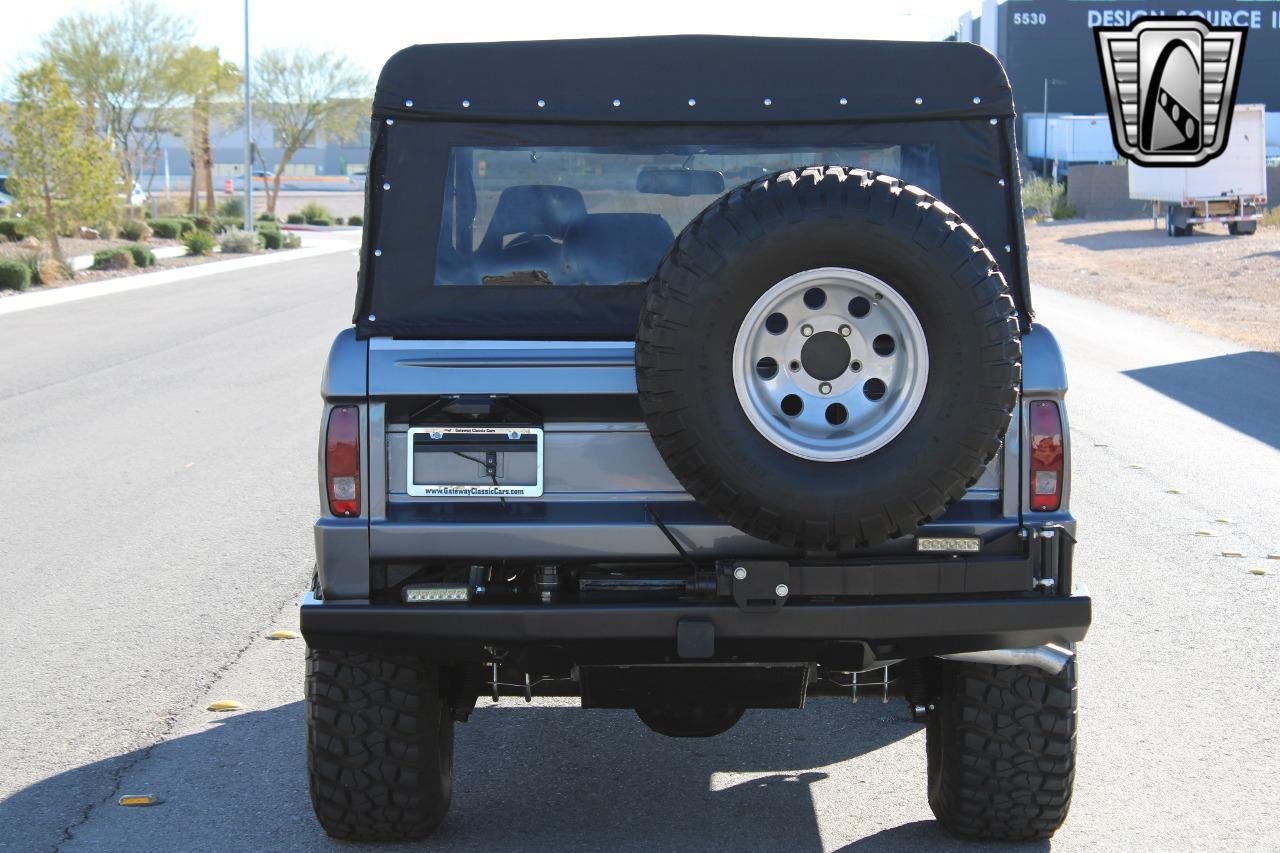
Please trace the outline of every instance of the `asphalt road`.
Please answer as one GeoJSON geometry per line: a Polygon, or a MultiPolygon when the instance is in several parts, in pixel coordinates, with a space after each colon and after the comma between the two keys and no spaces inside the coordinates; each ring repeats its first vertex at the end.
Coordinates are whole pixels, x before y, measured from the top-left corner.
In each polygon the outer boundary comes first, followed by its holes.
{"type": "MultiPolygon", "coordinates": [[[[0,316],[0,636],[0,850],[340,850],[320,833],[307,804],[301,722],[302,643],[265,639],[269,630],[297,625],[293,607],[308,580],[320,366],[332,334],[349,319],[355,260],[346,252],[0,316]],[[156,807],[127,809],[114,804],[122,793],[161,795],[156,807]],[[204,709],[215,698],[237,698],[248,710],[219,716],[204,709]]],[[[1280,704],[1280,561],[1265,559],[1280,548],[1280,360],[1042,289],[1037,308],[1068,350],[1075,463],[1074,507],[1082,522],[1077,571],[1095,597],[1095,625],[1081,652],[1080,754],[1074,811],[1051,847],[1063,850],[1280,849],[1280,745],[1274,715],[1280,704]]],[[[628,712],[581,712],[552,701],[486,703],[458,733],[453,810],[431,850],[961,850],[934,827],[925,801],[924,736],[899,706],[828,699],[799,712],[750,712],[732,732],[711,740],[669,740],[650,733],[628,712]]]]}

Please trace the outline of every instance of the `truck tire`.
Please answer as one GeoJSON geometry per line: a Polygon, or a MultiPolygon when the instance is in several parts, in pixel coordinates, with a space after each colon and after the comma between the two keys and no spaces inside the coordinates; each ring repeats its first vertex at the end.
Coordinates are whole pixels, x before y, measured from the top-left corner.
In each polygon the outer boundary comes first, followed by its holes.
{"type": "Polygon", "coordinates": [[[1076,680],[1074,660],[1055,676],[1037,668],[940,661],[938,695],[926,729],[929,803],[940,824],[950,833],[961,838],[994,841],[1024,841],[1050,838],[1066,819],[1072,794],[1076,741],[1076,680]]]}
{"type": "Polygon", "coordinates": [[[1191,236],[1195,226],[1184,221],[1190,215],[1186,208],[1175,205],[1168,205],[1166,213],[1166,232],[1169,237],[1184,237],[1191,236]]]}
{"type": "Polygon", "coordinates": [[[1256,219],[1247,221],[1231,222],[1227,223],[1228,233],[1233,236],[1245,236],[1255,234],[1257,225],[1256,219]]]}
{"type": "Polygon", "coordinates": [[[977,235],[950,208],[920,189],[875,172],[837,167],[815,167],[770,176],[737,188],[710,205],[684,229],[650,281],[636,343],[637,386],[647,425],[665,462],[690,494],[730,524],[757,537],[801,549],[845,552],[909,533],[940,515],[976,481],[996,452],[1009,421],[1020,376],[1020,342],[1013,300],[994,259],[977,235]]]}
{"type": "Polygon", "coordinates": [[[310,649],[308,653],[306,677],[306,721],[310,793],[315,814],[327,834],[338,839],[356,841],[394,841],[426,838],[440,825],[450,805],[452,781],[453,715],[441,696],[439,669],[416,658],[310,649]]]}

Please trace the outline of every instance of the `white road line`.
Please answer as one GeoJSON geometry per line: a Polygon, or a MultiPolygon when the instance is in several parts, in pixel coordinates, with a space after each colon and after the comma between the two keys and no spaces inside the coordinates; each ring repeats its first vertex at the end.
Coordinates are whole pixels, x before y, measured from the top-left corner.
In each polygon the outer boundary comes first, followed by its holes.
{"type": "Polygon", "coordinates": [[[0,299],[0,316],[150,287],[187,281],[213,275],[233,272],[295,260],[300,260],[351,250],[359,245],[346,240],[333,240],[312,246],[231,260],[212,262],[196,266],[140,274],[132,276],[21,294],[0,299]]]}

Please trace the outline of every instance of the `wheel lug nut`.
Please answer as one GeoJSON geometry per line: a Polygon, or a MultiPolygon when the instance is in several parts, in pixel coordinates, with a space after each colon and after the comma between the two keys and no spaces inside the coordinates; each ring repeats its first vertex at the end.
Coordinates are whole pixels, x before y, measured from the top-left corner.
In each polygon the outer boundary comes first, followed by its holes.
{"type": "Polygon", "coordinates": [[[862,365],[860,361],[855,360],[851,364],[851,368],[850,368],[852,372],[858,372],[862,369],[862,365]]]}
{"type": "Polygon", "coordinates": [[[800,362],[796,360],[790,361],[789,367],[791,371],[796,372],[800,370],[801,366],[800,362]]]}
{"type": "Polygon", "coordinates": [[[814,331],[811,325],[806,324],[801,327],[801,332],[802,336],[807,337],[811,336],[814,331]]]}
{"type": "Polygon", "coordinates": [[[830,393],[833,387],[828,383],[824,382],[819,385],[819,390],[821,394],[826,395],[830,393]]]}
{"type": "Polygon", "coordinates": [[[839,332],[841,336],[848,337],[851,335],[851,327],[847,325],[841,325],[839,328],[839,332]]]}

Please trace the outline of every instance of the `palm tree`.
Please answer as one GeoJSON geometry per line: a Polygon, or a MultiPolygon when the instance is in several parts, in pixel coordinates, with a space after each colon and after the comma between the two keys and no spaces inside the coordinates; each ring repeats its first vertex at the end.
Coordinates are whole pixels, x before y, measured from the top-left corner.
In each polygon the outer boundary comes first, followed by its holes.
{"type": "Polygon", "coordinates": [[[232,94],[237,90],[242,79],[240,69],[234,62],[222,62],[218,49],[191,47],[183,57],[184,71],[191,103],[191,132],[189,143],[192,167],[192,176],[189,207],[192,213],[198,213],[198,199],[201,182],[206,196],[206,213],[211,216],[215,213],[216,205],[212,174],[213,162],[211,140],[211,117],[217,108],[220,99],[232,94]]]}

